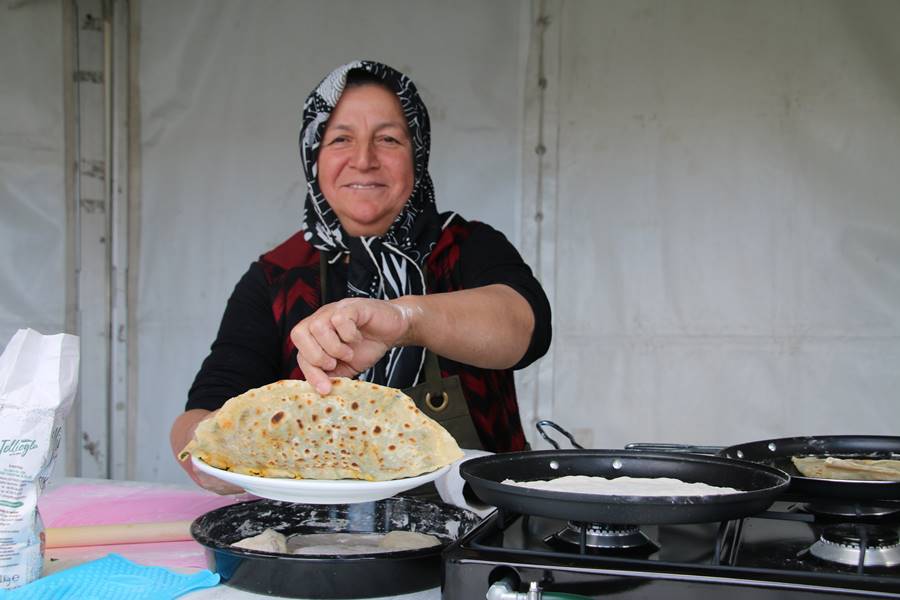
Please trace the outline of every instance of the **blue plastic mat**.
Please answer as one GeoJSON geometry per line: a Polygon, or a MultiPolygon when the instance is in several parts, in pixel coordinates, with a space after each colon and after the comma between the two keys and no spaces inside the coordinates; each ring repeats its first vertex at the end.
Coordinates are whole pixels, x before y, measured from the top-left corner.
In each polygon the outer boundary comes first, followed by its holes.
{"type": "Polygon", "coordinates": [[[219,576],[206,570],[190,575],[179,574],[161,567],[149,567],[136,564],[117,554],[109,554],[103,558],[58,572],[16,589],[6,591],[0,590],[0,600],[170,600],[197,589],[215,586],[219,581],[219,576]]]}

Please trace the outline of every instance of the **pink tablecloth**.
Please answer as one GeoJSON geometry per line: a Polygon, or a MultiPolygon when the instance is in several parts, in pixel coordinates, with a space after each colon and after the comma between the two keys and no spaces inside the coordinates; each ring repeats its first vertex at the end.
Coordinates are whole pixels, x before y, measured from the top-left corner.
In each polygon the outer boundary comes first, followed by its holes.
{"type": "MultiPolygon", "coordinates": [[[[64,482],[47,491],[39,500],[39,509],[46,527],[54,527],[161,522],[193,519],[215,508],[253,498],[249,496],[221,496],[198,489],[181,489],[149,483],[102,481],[93,480],[89,484],[76,481],[64,482]]],[[[193,541],[170,542],[49,549],[45,556],[52,562],[61,561],[65,563],[83,562],[115,552],[143,565],[177,568],[206,568],[202,546],[193,541]]]]}

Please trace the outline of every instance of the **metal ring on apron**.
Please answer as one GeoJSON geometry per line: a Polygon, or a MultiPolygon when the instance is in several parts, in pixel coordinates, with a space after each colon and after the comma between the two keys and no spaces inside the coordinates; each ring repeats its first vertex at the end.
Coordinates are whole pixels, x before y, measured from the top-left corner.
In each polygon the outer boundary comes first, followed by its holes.
{"type": "Polygon", "coordinates": [[[442,391],[441,396],[442,400],[438,405],[432,402],[432,396],[431,392],[426,393],[425,398],[425,402],[431,410],[437,413],[443,412],[447,408],[449,404],[449,400],[448,395],[446,391],[442,391]]]}

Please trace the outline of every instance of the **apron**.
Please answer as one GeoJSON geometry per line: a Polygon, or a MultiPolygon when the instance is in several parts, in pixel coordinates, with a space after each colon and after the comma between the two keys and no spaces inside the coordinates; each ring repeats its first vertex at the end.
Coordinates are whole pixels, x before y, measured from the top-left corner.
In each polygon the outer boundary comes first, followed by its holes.
{"type": "MultiPolygon", "coordinates": [[[[402,390],[424,414],[436,421],[448,431],[461,448],[483,450],[482,444],[473,423],[458,375],[442,378],[437,356],[426,348],[424,381],[416,385],[402,390]]],[[[402,493],[401,495],[431,502],[440,502],[441,498],[434,484],[428,483],[402,493]]],[[[328,265],[324,255],[320,253],[320,285],[322,306],[326,303],[327,277],[328,265]]],[[[429,287],[433,287],[433,280],[428,272],[429,287]]]]}
{"type": "MultiPolygon", "coordinates": [[[[426,348],[424,381],[415,386],[401,390],[411,398],[422,412],[443,426],[453,437],[461,448],[482,450],[483,447],[472,420],[459,377],[455,375],[442,378],[437,356],[426,348]]],[[[322,253],[320,255],[320,285],[322,306],[326,303],[327,261],[322,253]]],[[[430,287],[433,282],[429,272],[428,277],[430,287]]]]}

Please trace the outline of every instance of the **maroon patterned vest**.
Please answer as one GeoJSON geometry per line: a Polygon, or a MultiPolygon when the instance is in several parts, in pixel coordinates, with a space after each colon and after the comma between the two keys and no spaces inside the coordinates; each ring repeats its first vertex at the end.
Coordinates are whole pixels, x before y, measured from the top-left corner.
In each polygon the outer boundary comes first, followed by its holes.
{"type": "MultiPolygon", "coordinates": [[[[298,232],[282,244],[262,256],[260,260],[268,282],[273,314],[282,342],[281,377],[287,379],[306,379],[297,363],[297,350],[290,338],[290,331],[299,321],[315,312],[321,305],[319,252],[303,239],[303,232],[298,232]]],[[[493,452],[517,451],[525,448],[525,439],[520,419],[512,369],[494,370],[477,368],[439,357],[442,377],[459,376],[472,419],[484,448],[493,452]]],[[[434,249],[427,259],[426,264],[433,285],[429,285],[429,294],[460,290],[458,267],[461,243],[470,235],[472,224],[460,218],[456,218],[443,231],[434,249]]]]}

